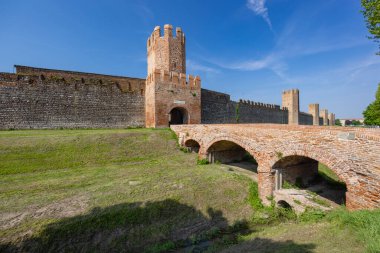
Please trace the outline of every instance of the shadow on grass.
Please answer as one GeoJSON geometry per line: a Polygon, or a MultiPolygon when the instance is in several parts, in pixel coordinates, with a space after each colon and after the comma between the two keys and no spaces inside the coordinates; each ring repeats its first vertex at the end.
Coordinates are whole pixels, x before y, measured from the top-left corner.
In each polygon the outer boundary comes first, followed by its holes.
{"type": "Polygon", "coordinates": [[[342,205],[346,203],[346,196],[347,188],[345,183],[337,180],[332,177],[323,171],[318,171],[318,175],[315,177],[311,183],[306,189],[319,195],[334,202],[339,205],[342,205]]]}
{"type": "Polygon", "coordinates": [[[313,253],[315,248],[315,244],[298,244],[290,240],[282,241],[275,241],[270,239],[264,238],[255,238],[255,239],[233,246],[226,250],[222,251],[224,253],[246,252],[263,253],[313,253]]]}
{"type": "MultiPolygon", "coordinates": [[[[178,250],[182,252],[202,252],[215,247],[224,248],[229,245],[237,243],[239,235],[253,232],[246,221],[240,221],[230,226],[221,211],[209,208],[206,215],[192,207],[171,199],[161,201],[142,203],[125,203],[103,208],[95,208],[83,215],[62,219],[57,222],[46,225],[40,232],[35,232],[32,236],[17,243],[1,243],[0,252],[165,252],[178,250]]],[[[263,239],[270,248],[282,247],[283,243],[263,239]]],[[[303,247],[306,251],[310,246],[297,245],[292,243],[298,247],[303,247]]]]}

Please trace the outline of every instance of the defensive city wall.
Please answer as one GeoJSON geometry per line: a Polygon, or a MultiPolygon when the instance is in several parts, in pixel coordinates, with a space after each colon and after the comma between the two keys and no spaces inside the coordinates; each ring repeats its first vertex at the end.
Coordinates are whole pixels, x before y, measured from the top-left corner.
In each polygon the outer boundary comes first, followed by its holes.
{"type": "Polygon", "coordinates": [[[234,101],[230,100],[230,95],[201,88],[201,77],[186,74],[186,57],[185,36],[181,28],[176,28],[174,36],[172,25],[165,25],[162,35],[161,27],[157,26],[147,41],[147,75],[145,79],[39,68],[15,65],[15,73],[0,73],[0,129],[31,129],[54,128],[114,128],[137,127],[166,127],[173,124],[184,124],[249,123],[270,123],[296,125],[333,125],[335,121],[335,115],[325,109],[319,110],[319,104],[310,104],[308,113],[299,111],[299,90],[295,89],[282,92],[282,106],[244,100],[234,101]]]}

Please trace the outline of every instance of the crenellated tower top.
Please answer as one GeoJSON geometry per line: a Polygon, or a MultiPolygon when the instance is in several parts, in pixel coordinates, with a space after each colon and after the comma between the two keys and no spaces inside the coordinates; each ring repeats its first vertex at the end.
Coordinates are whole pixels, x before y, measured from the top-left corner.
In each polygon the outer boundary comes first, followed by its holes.
{"type": "Polygon", "coordinates": [[[147,41],[147,53],[148,71],[148,75],[153,73],[155,69],[160,69],[164,71],[174,72],[186,74],[186,65],[185,42],[185,36],[180,27],[177,27],[175,36],[173,36],[173,29],[172,25],[165,24],[164,29],[164,35],[162,36],[160,26],[156,26],[153,32],[147,41]]]}

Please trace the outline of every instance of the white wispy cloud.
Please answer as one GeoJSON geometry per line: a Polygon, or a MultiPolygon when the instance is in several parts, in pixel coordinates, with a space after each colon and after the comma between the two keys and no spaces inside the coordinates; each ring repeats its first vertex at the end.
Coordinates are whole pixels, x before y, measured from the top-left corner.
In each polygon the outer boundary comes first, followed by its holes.
{"type": "Polygon", "coordinates": [[[211,67],[203,65],[192,60],[186,60],[186,67],[191,71],[199,71],[213,73],[220,73],[220,71],[218,69],[211,67]]]}
{"type": "Polygon", "coordinates": [[[246,2],[247,7],[251,10],[257,15],[262,17],[268,25],[271,30],[272,30],[272,24],[270,19],[269,16],[267,7],[265,5],[266,0],[247,0],[247,4],[246,2]]]}
{"type": "MultiPolygon", "coordinates": [[[[351,48],[369,43],[365,38],[354,38],[347,34],[340,37],[334,37],[326,33],[325,29],[314,30],[312,36],[299,36],[309,30],[312,23],[303,23],[299,20],[304,20],[307,15],[312,16],[316,16],[319,10],[314,10],[314,12],[306,14],[302,12],[296,12],[287,22],[284,28],[276,39],[275,44],[271,51],[259,58],[249,59],[242,59],[233,61],[224,59],[213,59],[211,56],[204,60],[218,67],[226,69],[246,71],[256,71],[266,69],[270,70],[285,83],[298,83],[298,78],[288,74],[288,63],[291,59],[344,49],[351,48]]],[[[257,13],[267,13],[265,6],[265,1],[261,0],[249,0],[246,4],[250,3],[257,13]]]]}

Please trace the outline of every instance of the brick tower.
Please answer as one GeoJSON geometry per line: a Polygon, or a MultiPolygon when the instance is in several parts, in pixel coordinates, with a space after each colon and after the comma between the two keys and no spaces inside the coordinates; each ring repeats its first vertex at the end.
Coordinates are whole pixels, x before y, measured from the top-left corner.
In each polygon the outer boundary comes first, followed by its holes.
{"type": "Polygon", "coordinates": [[[313,117],[313,125],[319,126],[319,104],[315,103],[317,104],[309,104],[309,115],[310,113],[313,117]]]}
{"type": "Polygon", "coordinates": [[[186,78],[185,36],[182,32],[181,28],[176,28],[176,35],[173,37],[173,29],[171,25],[164,25],[164,36],[161,35],[161,28],[157,26],[147,41],[147,51],[148,73],[146,81],[145,104],[145,110],[146,114],[145,121],[146,127],[167,127],[173,124],[199,124],[201,120],[201,81],[199,77],[190,75],[186,78]]]}
{"type": "Polygon", "coordinates": [[[293,90],[284,91],[282,94],[282,107],[287,107],[288,109],[288,124],[294,125],[298,125],[299,123],[299,90],[297,89],[291,89],[293,90]]]}

